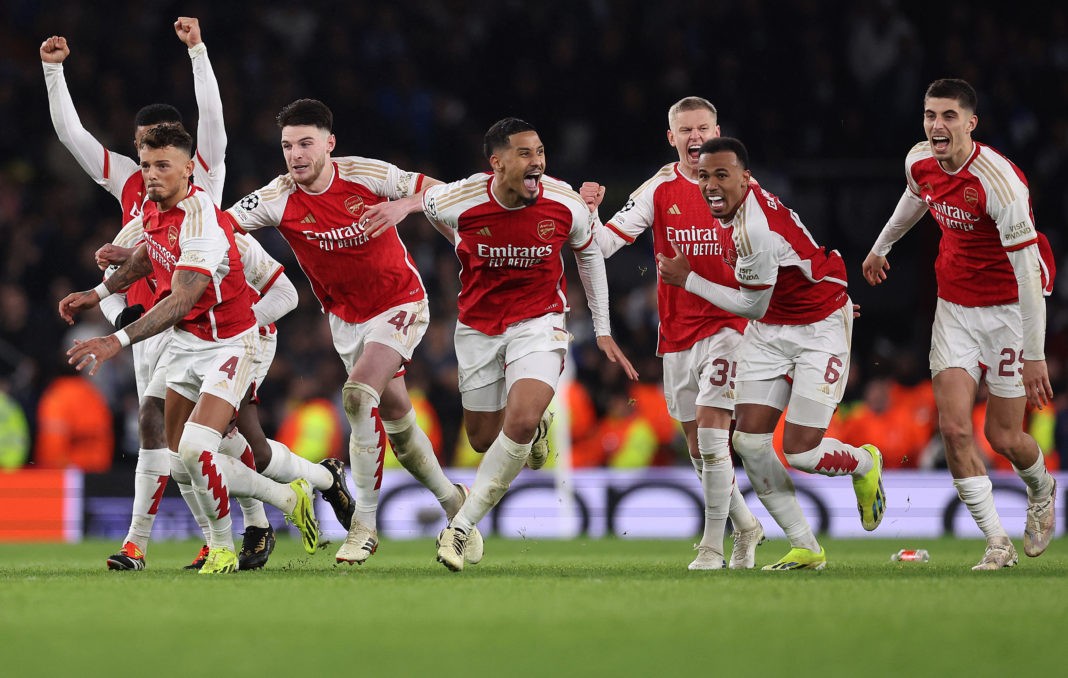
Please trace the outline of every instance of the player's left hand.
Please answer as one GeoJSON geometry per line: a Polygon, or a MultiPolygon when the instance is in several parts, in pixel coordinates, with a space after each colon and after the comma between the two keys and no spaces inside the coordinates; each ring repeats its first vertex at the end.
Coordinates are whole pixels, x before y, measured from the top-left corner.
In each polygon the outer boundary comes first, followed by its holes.
{"type": "Polygon", "coordinates": [[[852,307],[853,313],[853,318],[856,319],[861,317],[861,306],[854,302],[852,307]]]}
{"type": "Polygon", "coordinates": [[[627,376],[632,380],[636,381],[639,376],[636,370],[627,358],[611,336],[607,335],[597,336],[597,344],[599,348],[611,362],[619,364],[627,376]]]}
{"type": "Polygon", "coordinates": [[[179,17],[174,25],[176,33],[181,41],[191,48],[202,42],[201,32],[198,19],[194,17],[179,17]]]}
{"type": "Polygon", "coordinates": [[[366,209],[359,223],[365,234],[372,238],[377,237],[388,230],[397,226],[410,212],[407,206],[403,205],[401,200],[392,200],[373,205],[366,209]]]}
{"type": "Polygon", "coordinates": [[[660,273],[661,279],[664,283],[684,287],[691,268],[686,257],[675,243],[671,242],[672,247],[675,253],[675,257],[669,258],[661,253],[656,255],[658,269],[660,273]]]}
{"type": "Polygon", "coordinates": [[[1047,404],[1051,403],[1054,395],[1048,374],[1046,360],[1033,360],[1023,359],[1023,383],[1028,404],[1037,409],[1041,409],[1047,404]]]}
{"type": "Polygon", "coordinates": [[[102,363],[118,354],[122,347],[118,339],[112,336],[97,337],[84,341],[76,340],[73,347],[67,351],[68,363],[74,366],[80,372],[87,368],[89,369],[88,375],[92,376],[97,373],[102,363]]]}

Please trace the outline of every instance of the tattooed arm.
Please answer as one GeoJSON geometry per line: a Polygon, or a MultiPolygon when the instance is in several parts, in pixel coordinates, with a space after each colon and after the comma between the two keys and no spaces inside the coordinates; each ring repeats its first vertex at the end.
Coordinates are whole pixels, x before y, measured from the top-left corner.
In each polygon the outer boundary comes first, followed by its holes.
{"type": "Polygon", "coordinates": [[[203,294],[212,279],[203,273],[185,269],[178,269],[173,273],[171,285],[171,294],[162,300],[138,320],[125,328],[132,344],[155,335],[175,325],[186,316],[203,294]]]}
{"type": "MultiPolygon", "coordinates": [[[[74,365],[79,371],[89,368],[89,375],[94,375],[102,363],[118,354],[123,347],[157,334],[174,325],[186,316],[205,291],[211,280],[206,274],[186,269],[178,269],[172,274],[172,293],[158,303],[142,317],[114,334],[104,337],[96,337],[83,342],[76,341],[74,346],[67,352],[69,364],[74,365]]],[[[120,272],[116,272],[109,280],[114,279],[120,272]]]]}
{"type": "Polygon", "coordinates": [[[145,245],[140,245],[133,253],[111,276],[94,289],[73,293],[64,298],[59,305],[59,315],[70,325],[74,325],[74,315],[79,312],[97,306],[102,299],[118,290],[124,289],[134,282],[146,276],[152,272],[152,266],[145,245]]]}

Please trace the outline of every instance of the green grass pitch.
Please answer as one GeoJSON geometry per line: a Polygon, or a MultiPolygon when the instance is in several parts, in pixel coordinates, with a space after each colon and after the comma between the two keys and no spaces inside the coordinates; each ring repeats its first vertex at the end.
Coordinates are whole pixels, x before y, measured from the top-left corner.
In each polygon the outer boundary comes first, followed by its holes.
{"type": "MultiPolygon", "coordinates": [[[[982,555],[983,543],[975,540],[823,540],[831,562],[824,572],[686,571],[692,553],[689,542],[604,539],[564,541],[487,539],[484,563],[453,574],[434,561],[433,541],[386,541],[364,567],[334,566],[335,544],[308,558],[294,539],[282,537],[266,570],[210,578],[181,570],[200,546],[191,542],[152,543],[145,572],[107,572],[103,561],[118,545],[95,540],[75,545],[0,544],[0,671],[5,675],[62,676],[396,676],[915,676],[1062,675],[1065,659],[1061,641],[1068,629],[1068,541],[1059,538],[1040,559],[1024,558],[1013,570],[973,573],[969,569],[982,555]],[[901,548],[929,548],[930,563],[891,563],[890,554],[901,548]]],[[[758,568],[785,554],[786,542],[775,539],[758,549],[758,568]]]]}

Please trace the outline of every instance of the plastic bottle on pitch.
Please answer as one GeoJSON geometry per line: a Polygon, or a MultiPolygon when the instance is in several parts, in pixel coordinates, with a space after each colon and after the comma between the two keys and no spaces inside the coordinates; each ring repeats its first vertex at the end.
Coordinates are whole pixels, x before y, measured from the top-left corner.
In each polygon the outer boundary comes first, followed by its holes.
{"type": "Polygon", "coordinates": [[[891,556],[891,561],[916,562],[927,562],[931,559],[928,551],[924,549],[910,550],[903,549],[899,551],[891,556]]]}

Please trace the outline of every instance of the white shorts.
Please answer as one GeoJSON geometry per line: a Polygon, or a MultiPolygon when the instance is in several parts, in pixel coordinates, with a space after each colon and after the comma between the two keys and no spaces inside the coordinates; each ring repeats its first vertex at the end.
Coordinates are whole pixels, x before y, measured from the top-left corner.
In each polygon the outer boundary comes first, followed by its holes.
{"type": "Polygon", "coordinates": [[[135,374],[135,381],[139,403],[146,397],[165,399],[167,387],[166,380],[167,357],[171,340],[173,336],[173,328],[167,330],[137,343],[132,345],[135,374]]]}
{"type": "Polygon", "coordinates": [[[237,408],[253,381],[259,367],[260,337],[257,327],[237,336],[216,342],[206,341],[182,330],[175,330],[171,345],[167,370],[167,387],[190,401],[196,402],[201,394],[207,393],[225,400],[237,408]]]}
{"type": "Polygon", "coordinates": [[[732,329],[724,329],[699,341],[689,349],[663,354],[663,374],[664,392],[669,414],[679,422],[695,421],[697,406],[714,407],[733,411],[735,400],[735,379],[737,368],[736,355],[743,338],[742,334],[732,329]]]}
{"type": "MultiPolygon", "coordinates": [[[[774,325],[752,320],[747,327],[738,354],[737,382],[762,381],[785,377],[792,379],[792,394],[834,407],[842,400],[848,377],[853,310],[853,304],[848,300],[845,305],[823,320],[805,325],[774,325]]],[[[737,403],[750,402],[739,396],[737,403]]]]}
{"type": "Polygon", "coordinates": [[[454,340],[457,357],[459,390],[465,409],[483,411],[498,411],[504,407],[508,390],[518,378],[533,378],[545,382],[555,390],[570,340],[563,314],[549,314],[511,324],[501,335],[487,335],[457,321],[454,340]],[[540,353],[556,354],[559,359],[550,363],[539,361],[520,364],[520,359],[526,356],[540,353]],[[484,390],[476,397],[467,394],[491,385],[495,387],[490,398],[484,390]]]}
{"type": "Polygon", "coordinates": [[[252,398],[252,403],[258,403],[258,398],[256,393],[263,384],[275,357],[278,343],[278,336],[277,332],[263,332],[259,334],[259,363],[254,378],[254,392],[252,398]]]}
{"type": "Polygon", "coordinates": [[[1011,398],[1026,396],[1022,380],[1022,323],[1018,303],[987,307],[967,307],[938,299],[933,326],[930,356],[930,365],[932,376],[948,368],[963,368],[978,384],[984,373],[989,392],[998,397],[1011,398]]]}
{"type": "Polygon", "coordinates": [[[366,343],[371,342],[386,345],[398,352],[406,363],[411,360],[415,347],[419,344],[429,325],[429,309],[426,299],[420,301],[396,306],[362,323],[349,323],[333,314],[328,313],[329,324],[335,349],[345,365],[346,373],[351,373],[354,366],[362,354],[366,343]]]}

